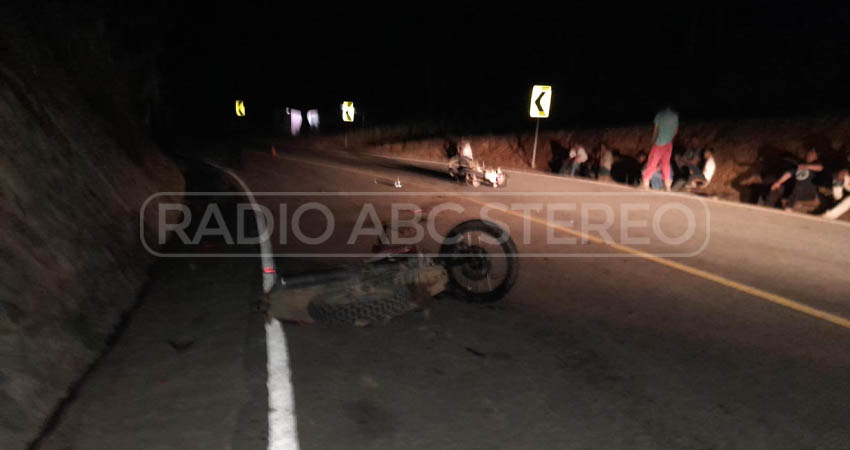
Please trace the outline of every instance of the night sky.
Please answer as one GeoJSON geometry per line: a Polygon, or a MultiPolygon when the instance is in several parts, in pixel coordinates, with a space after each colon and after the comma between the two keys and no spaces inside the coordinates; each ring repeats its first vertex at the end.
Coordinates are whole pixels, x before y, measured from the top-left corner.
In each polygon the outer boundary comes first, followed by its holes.
{"type": "Polygon", "coordinates": [[[245,6],[234,3],[212,6],[202,14],[189,7],[167,11],[174,24],[161,65],[172,100],[197,116],[232,107],[233,98],[246,98],[246,104],[317,108],[337,115],[341,100],[353,100],[370,124],[449,122],[475,128],[525,127],[531,84],[551,84],[554,92],[550,127],[648,122],[658,107],[668,101],[683,113],[683,119],[813,115],[847,111],[850,101],[846,85],[850,71],[850,6],[783,5],[776,2],[762,2],[745,6],[715,2],[661,7],[643,3],[627,6],[589,2],[553,5],[530,3],[512,11],[483,5],[463,7],[425,3],[418,7],[400,2],[385,8],[294,6],[289,2],[245,6]]]}

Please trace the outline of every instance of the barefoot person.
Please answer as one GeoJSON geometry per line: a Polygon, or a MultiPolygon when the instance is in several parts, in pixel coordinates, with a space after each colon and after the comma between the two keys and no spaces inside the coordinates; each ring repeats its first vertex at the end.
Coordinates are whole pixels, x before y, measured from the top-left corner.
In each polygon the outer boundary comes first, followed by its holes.
{"type": "Polygon", "coordinates": [[[678,114],[669,107],[657,113],[654,120],[653,145],[650,151],[647,162],[642,175],[642,187],[648,190],[650,180],[655,171],[660,167],[665,189],[669,191],[672,184],[671,169],[670,162],[673,146],[673,141],[678,132],[679,121],[678,114]]]}

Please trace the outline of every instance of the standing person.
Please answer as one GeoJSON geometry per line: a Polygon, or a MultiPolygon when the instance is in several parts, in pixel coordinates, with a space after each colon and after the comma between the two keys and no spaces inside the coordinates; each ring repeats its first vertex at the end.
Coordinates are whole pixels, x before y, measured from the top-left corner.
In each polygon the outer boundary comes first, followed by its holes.
{"type": "Polygon", "coordinates": [[[650,179],[660,165],[660,168],[665,188],[668,192],[672,185],[670,160],[672,155],[673,141],[678,132],[679,122],[678,114],[669,107],[657,113],[654,119],[653,144],[648,157],[647,164],[642,173],[642,187],[648,190],[650,179]]]}

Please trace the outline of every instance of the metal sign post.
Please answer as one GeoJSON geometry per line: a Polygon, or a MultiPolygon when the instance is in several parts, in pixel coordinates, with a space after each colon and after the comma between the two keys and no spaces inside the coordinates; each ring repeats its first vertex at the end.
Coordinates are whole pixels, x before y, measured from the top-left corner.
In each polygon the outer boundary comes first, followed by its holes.
{"type": "MultiPolygon", "coordinates": [[[[342,114],[342,118],[345,123],[349,123],[354,121],[355,111],[353,102],[349,101],[344,101],[341,106],[342,114]]],[[[344,146],[347,150],[348,147],[347,131],[347,125],[344,132],[344,146]]]]}
{"type": "Polygon", "coordinates": [[[538,133],[539,129],[540,119],[537,119],[536,122],[535,135],[534,140],[533,153],[531,163],[531,168],[533,169],[535,168],[536,154],[536,150],[538,139],[538,133]]]}
{"type": "Polygon", "coordinates": [[[543,85],[534,85],[532,91],[529,112],[530,117],[537,119],[536,124],[533,152],[531,162],[531,168],[535,168],[536,164],[536,150],[538,139],[540,118],[547,118],[549,115],[550,103],[551,105],[552,90],[551,86],[543,85]]]}

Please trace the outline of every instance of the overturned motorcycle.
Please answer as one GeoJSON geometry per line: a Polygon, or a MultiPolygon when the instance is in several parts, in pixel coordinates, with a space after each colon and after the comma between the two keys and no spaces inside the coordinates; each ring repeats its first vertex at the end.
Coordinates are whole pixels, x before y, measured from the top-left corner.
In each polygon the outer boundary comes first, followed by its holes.
{"type": "Polygon", "coordinates": [[[457,225],[446,236],[436,257],[425,256],[419,251],[410,252],[408,247],[401,251],[391,249],[366,263],[290,277],[284,277],[267,296],[269,315],[280,320],[308,323],[343,324],[362,326],[379,323],[414,310],[423,310],[427,313],[435,297],[445,293],[464,301],[484,303],[499,301],[510,291],[517,279],[518,269],[517,249],[509,234],[494,223],[478,220],[470,220],[457,225]]]}
{"type": "Polygon", "coordinates": [[[463,180],[468,184],[477,187],[483,184],[490,186],[494,188],[507,186],[507,174],[498,167],[494,168],[488,167],[482,162],[459,157],[454,157],[449,161],[448,170],[451,177],[456,180],[463,180]]]}

